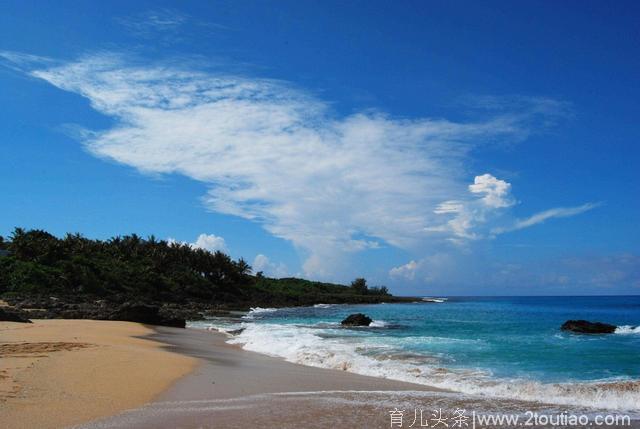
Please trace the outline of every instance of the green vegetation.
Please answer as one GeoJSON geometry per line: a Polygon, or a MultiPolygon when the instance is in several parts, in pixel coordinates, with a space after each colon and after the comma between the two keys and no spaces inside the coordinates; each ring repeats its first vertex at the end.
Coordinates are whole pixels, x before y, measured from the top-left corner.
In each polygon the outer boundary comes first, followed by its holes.
{"type": "Polygon", "coordinates": [[[17,227],[9,239],[0,237],[0,296],[54,296],[121,301],[131,299],[180,304],[196,302],[230,308],[263,305],[277,306],[294,305],[309,305],[317,303],[369,303],[403,300],[389,295],[386,287],[368,288],[364,279],[356,279],[350,287],[335,284],[315,282],[294,278],[275,279],[266,277],[261,273],[251,276],[251,267],[242,259],[235,261],[220,251],[213,253],[184,244],[172,243],[152,237],[144,239],[134,234],[110,239],[105,241],[88,239],[78,234],[68,234],[61,239],[41,230],[25,231],[17,227]]]}

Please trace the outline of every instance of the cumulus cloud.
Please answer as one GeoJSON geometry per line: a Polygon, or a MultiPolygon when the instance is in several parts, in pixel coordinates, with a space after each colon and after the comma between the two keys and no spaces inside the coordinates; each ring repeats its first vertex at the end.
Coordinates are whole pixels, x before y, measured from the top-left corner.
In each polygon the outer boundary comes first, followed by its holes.
{"type": "Polygon", "coordinates": [[[563,207],[555,208],[543,211],[524,219],[518,220],[511,225],[506,227],[502,227],[494,228],[492,232],[498,234],[522,229],[539,224],[551,218],[562,218],[574,216],[593,209],[599,206],[599,203],[586,203],[586,204],[574,207],[563,207]]]}
{"type": "Polygon", "coordinates": [[[255,258],[253,262],[252,267],[254,273],[260,272],[264,272],[265,275],[269,277],[277,278],[288,277],[288,270],[285,264],[281,263],[274,263],[266,256],[262,254],[258,254],[255,258]]]}
{"type": "Polygon", "coordinates": [[[402,278],[412,280],[415,278],[415,274],[418,267],[418,263],[414,260],[412,260],[406,264],[393,268],[389,271],[389,275],[393,278],[402,278]]]}
{"type": "Polygon", "coordinates": [[[213,234],[200,234],[192,246],[196,248],[200,248],[212,252],[218,251],[227,252],[226,242],[224,238],[213,234]]]}
{"type": "Polygon", "coordinates": [[[474,228],[492,212],[512,205],[509,184],[489,174],[479,175],[469,187],[466,162],[475,147],[497,139],[515,141],[527,136],[533,119],[558,115],[545,99],[533,99],[518,111],[501,110],[484,120],[463,122],[431,118],[399,119],[380,112],[365,111],[339,117],[330,109],[331,104],[285,82],[191,69],[187,65],[142,64],[115,54],[99,54],[54,66],[47,64],[29,71],[31,75],[87,98],[94,109],[115,119],[115,125],[103,131],[84,131],[83,143],[92,154],[124,164],[150,174],[180,174],[207,184],[209,189],[203,200],[210,210],[259,222],[269,233],[292,242],[306,257],[303,268],[307,276],[328,277],[348,253],[389,245],[409,250],[434,238],[434,231],[445,240],[465,240],[479,237],[474,228]],[[443,224],[442,216],[454,216],[443,224]]]}
{"type": "Polygon", "coordinates": [[[483,174],[483,175],[475,177],[474,184],[468,186],[471,193],[482,195],[481,202],[486,206],[492,208],[501,208],[508,207],[514,204],[514,203],[510,195],[511,184],[499,179],[498,179],[490,174],[483,174]]]}
{"type": "Polygon", "coordinates": [[[445,223],[426,227],[425,231],[432,233],[439,233],[447,237],[450,242],[460,244],[466,241],[480,238],[487,236],[478,227],[486,224],[500,214],[502,209],[512,206],[514,201],[510,194],[511,184],[488,173],[474,177],[474,183],[468,186],[469,195],[466,195],[464,200],[453,200],[445,201],[437,205],[434,211],[435,215],[442,215],[450,217],[445,223]]]}
{"type": "MultiPolygon", "coordinates": [[[[180,242],[181,244],[185,244],[195,249],[197,248],[206,250],[213,253],[214,251],[228,252],[227,246],[224,238],[213,234],[205,234],[203,233],[198,236],[195,242],[191,243],[187,242],[180,242]]],[[[170,243],[176,243],[177,241],[170,237],[167,241],[170,243]]]]}

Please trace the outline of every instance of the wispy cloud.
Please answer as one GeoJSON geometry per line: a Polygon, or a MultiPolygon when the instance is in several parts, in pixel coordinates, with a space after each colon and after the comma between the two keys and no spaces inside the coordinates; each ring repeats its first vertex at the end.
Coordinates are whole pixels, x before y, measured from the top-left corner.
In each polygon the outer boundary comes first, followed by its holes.
{"type": "Polygon", "coordinates": [[[601,203],[587,203],[582,205],[574,207],[564,207],[554,208],[537,213],[527,218],[518,220],[509,226],[495,228],[491,231],[495,234],[499,234],[527,228],[544,222],[549,219],[556,218],[564,218],[574,216],[593,209],[601,205],[601,203]]]}
{"type": "Polygon", "coordinates": [[[57,63],[52,59],[47,57],[24,53],[9,51],[0,51],[0,59],[2,59],[2,66],[20,73],[24,73],[26,69],[41,67],[48,65],[53,66],[57,63]]]}
{"type": "MultiPolygon", "coordinates": [[[[546,101],[532,100],[522,110],[502,111],[478,121],[460,122],[443,119],[397,119],[381,112],[366,111],[344,116],[335,115],[329,104],[286,82],[217,73],[164,64],[143,65],[114,54],[101,54],[53,67],[30,68],[30,74],[60,88],[86,97],[94,109],[117,120],[116,125],[104,131],[85,131],[83,141],[90,152],[151,174],[178,173],[210,185],[204,201],[209,209],[259,222],[273,235],[290,241],[305,254],[304,274],[316,277],[330,276],[344,259],[344,253],[379,247],[381,242],[407,250],[437,239],[432,232],[438,231],[443,239],[473,239],[474,227],[490,214],[505,209],[513,203],[509,184],[487,173],[476,177],[469,187],[466,167],[471,151],[479,145],[498,140],[520,140],[530,132],[532,117],[555,116],[557,111],[545,108],[546,101]],[[443,224],[442,217],[448,213],[455,218],[443,224]]],[[[160,25],[174,25],[158,19],[160,25]]]]}
{"type": "Polygon", "coordinates": [[[191,17],[177,10],[166,8],[148,10],[132,16],[118,18],[117,21],[119,23],[136,36],[145,37],[151,37],[156,36],[160,33],[176,33],[180,30],[182,26],[186,24],[191,17]]]}
{"type": "Polygon", "coordinates": [[[165,44],[169,44],[182,41],[195,36],[199,32],[207,32],[225,30],[230,30],[226,26],[216,23],[202,21],[178,10],[169,8],[158,8],[149,10],[130,16],[117,18],[116,21],[131,34],[136,37],[143,39],[151,39],[156,42],[161,42],[165,44]]]}
{"type": "Polygon", "coordinates": [[[640,288],[640,256],[628,253],[605,255],[577,255],[569,258],[557,256],[531,259],[520,263],[506,263],[498,261],[494,258],[482,258],[481,255],[469,253],[455,256],[448,253],[435,253],[391,269],[389,273],[390,278],[406,288],[411,289],[411,285],[426,285],[431,293],[456,294],[474,293],[489,294],[516,294],[528,293],[553,295],[558,294],[575,294],[577,290],[584,294],[595,294],[629,292],[630,288],[640,288]]]}

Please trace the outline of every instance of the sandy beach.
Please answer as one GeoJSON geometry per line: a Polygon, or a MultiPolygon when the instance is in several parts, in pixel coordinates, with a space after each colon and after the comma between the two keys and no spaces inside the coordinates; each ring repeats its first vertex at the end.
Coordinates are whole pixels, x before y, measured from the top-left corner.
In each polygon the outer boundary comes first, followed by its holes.
{"type": "Polygon", "coordinates": [[[0,346],[2,375],[0,413],[3,428],[51,428],[72,427],[80,429],[127,428],[244,428],[257,426],[267,428],[324,428],[333,427],[356,428],[385,428],[390,426],[390,411],[397,409],[404,412],[404,427],[409,427],[422,413],[427,420],[438,410],[452,423],[455,410],[464,409],[469,416],[474,409],[489,412],[521,412],[528,409],[544,409],[543,405],[467,397],[421,385],[358,375],[344,371],[303,366],[267,356],[242,350],[239,346],[226,344],[227,335],[212,331],[143,326],[137,323],[75,320],[49,320],[27,325],[5,322],[0,324],[0,346]]]}
{"type": "Polygon", "coordinates": [[[197,359],[163,350],[160,343],[142,337],[154,333],[152,329],[136,323],[86,320],[34,320],[33,325],[0,321],[0,426],[4,428],[58,428],[70,426],[139,406],[151,401],[179,378],[197,366],[197,359]]]}
{"type": "Polygon", "coordinates": [[[442,392],[420,385],[358,375],[349,372],[310,367],[289,363],[281,359],[242,350],[239,346],[226,344],[227,336],[214,331],[157,327],[149,338],[168,345],[167,350],[198,358],[202,362],[191,373],[182,378],[147,406],[110,418],[84,424],[80,428],[214,428],[251,427],[260,422],[261,427],[272,428],[301,427],[331,427],[339,422],[347,427],[362,427],[365,423],[370,427],[388,427],[389,417],[385,403],[391,398],[407,398],[407,394],[417,398],[440,396],[442,392]]]}
{"type": "MultiPolygon", "coordinates": [[[[79,320],[35,320],[33,324],[0,323],[1,382],[0,411],[3,428],[120,427],[168,428],[173,427],[245,427],[261,417],[265,427],[286,426],[288,421],[294,426],[309,418],[320,424],[325,405],[334,404],[324,399],[354,396],[354,391],[379,392],[430,392],[423,386],[357,375],[349,373],[292,364],[279,359],[244,351],[239,347],[225,343],[226,336],[217,332],[147,326],[126,322],[79,320]]],[[[388,419],[386,412],[378,411],[374,419],[381,423],[388,419]]],[[[360,421],[359,414],[344,410],[360,421]]],[[[337,410],[333,409],[329,415],[335,420],[337,410]]]]}

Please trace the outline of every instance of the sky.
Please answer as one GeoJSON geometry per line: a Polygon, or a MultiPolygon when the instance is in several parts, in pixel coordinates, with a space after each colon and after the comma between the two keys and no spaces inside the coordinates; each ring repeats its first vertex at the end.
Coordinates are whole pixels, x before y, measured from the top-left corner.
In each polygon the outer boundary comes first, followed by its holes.
{"type": "Polygon", "coordinates": [[[131,233],[187,243],[247,260],[255,270],[274,277],[295,276],[344,283],[361,276],[400,295],[547,295],[638,294],[640,290],[639,172],[640,102],[640,3],[630,1],[602,2],[379,1],[184,1],[36,2],[1,0],[0,9],[0,235],[9,236],[15,226],[43,229],[60,236],[73,231],[98,239],[131,233]]]}

